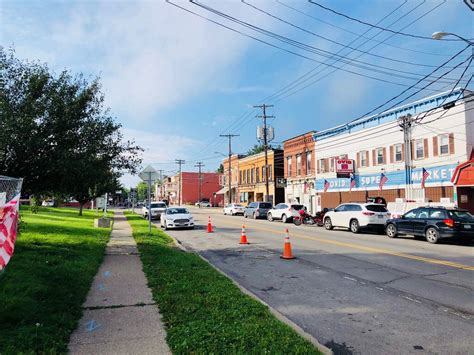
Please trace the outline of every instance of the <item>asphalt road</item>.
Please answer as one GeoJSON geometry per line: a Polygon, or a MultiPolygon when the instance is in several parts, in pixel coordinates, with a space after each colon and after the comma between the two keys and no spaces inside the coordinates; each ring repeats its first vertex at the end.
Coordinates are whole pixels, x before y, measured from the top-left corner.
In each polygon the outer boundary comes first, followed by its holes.
{"type": "Polygon", "coordinates": [[[285,315],[338,354],[474,354],[474,247],[451,242],[434,245],[408,237],[392,239],[373,233],[355,235],[348,231],[340,230],[327,231],[323,228],[247,219],[240,216],[224,216],[222,210],[190,208],[198,225],[195,230],[178,230],[169,232],[185,246],[198,252],[236,281],[285,315]],[[289,228],[294,260],[280,260],[286,228],[289,228]],[[239,245],[241,226],[246,224],[246,232],[250,245],[239,245]],[[211,216],[215,231],[211,234],[206,233],[207,217],[211,216]]]}

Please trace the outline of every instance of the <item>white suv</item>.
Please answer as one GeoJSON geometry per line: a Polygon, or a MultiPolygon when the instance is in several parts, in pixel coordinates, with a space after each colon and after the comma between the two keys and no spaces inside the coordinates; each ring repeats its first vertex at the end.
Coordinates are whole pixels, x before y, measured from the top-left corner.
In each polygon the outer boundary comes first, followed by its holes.
{"type": "MultiPolygon", "coordinates": [[[[151,219],[160,219],[162,214],[165,212],[167,205],[163,202],[152,202],[151,205],[151,219]]],[[[148,216],[149,210],[148,206],[144,206],[143,208],[142,206],[142,214],[143,218],[148,219],[148,216]]]]}
{"type": "Polygon", "coordinates": [[[305,207],[299,204],[294,204],[278,203],[274,208],[269,210],[267,214],[267,221],[273,221],[276,219],[280,219],[284,223],[290,222],[294,217],[299,216],[299,211],[305,207]]]}
{"type": "Polygon", "coordinates": [[[363,228],[373,228],[382,229],[386,221],[390,218],[390,214],[384,205],[380,204],[366,203],[346,203],[340,205],[333,211],[327,212],[324,217],[324,225],[327,230],[331,230],[335,227],[341,227],[350,229],[354,233],[358,233],[363,228]]]}

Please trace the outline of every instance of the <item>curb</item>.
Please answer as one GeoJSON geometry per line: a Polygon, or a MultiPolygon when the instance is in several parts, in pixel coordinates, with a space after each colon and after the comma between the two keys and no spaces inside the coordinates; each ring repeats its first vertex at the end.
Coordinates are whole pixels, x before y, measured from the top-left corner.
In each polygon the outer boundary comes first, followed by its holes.
{"type": "Polygon", "coordinates": [[[321,344],[317,339],[287,317],[283,314],[265,302],[252,292],[240,284],[216,266],[212,264],[209,260],[199,253],[191,249],[187,249],[180,241],[173,236],[166,234],[172,238],[176,246],[185,252],[192,252],[199,256],[202,260],[206,262],[218,272],[227,278],[236,286],[240,289],[240,291],[266,306],[275,317],[290,327],[298,334],[310,342],[321,352],[326,355],[334,355],[333,351],[327,347],[321,344]]]}

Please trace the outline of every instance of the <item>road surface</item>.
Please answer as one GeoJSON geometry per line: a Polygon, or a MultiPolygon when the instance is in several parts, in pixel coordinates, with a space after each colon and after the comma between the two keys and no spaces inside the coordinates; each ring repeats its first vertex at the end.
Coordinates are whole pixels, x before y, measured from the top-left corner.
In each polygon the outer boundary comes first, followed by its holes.
{"type": "Polygon", "coordinates": [[[244,219],[240,216],[224,216],[222,210],[190,208],[198,225],[195,230],[168,231],[188,249],[195,250],[228,275],[300,326],[338,354],[474,354],[474,249],[472,245],[458,245],[452,242],[434,245],[408,237],[390,239],[383,235],[364,233],[356,235],[344,230],[329,231],[317,226],[297,226],[276,221],[244,219]],[[280,260],[286,227],[289,231],[295,260],[280,260]],[[239,245],[241,226],[246,225],[246,232],[250,245],[239,245]],[[205,233],[208,216],[212,219],[216,233],[205,233]]]}

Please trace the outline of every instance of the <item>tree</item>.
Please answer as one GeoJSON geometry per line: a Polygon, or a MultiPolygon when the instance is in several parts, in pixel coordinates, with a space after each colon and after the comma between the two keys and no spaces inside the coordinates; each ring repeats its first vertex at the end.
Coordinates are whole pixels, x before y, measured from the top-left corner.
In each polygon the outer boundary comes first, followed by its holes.
{"type": "Polygon", "coordinates": [[[147,200],[148,192],[148,184],[142,181],[137,184],[136,189],[137,193],[137,197],[138,201],[142,201],[147,200]]]}
{"type": "Polygon", "coordinates": [[[264,145],[260,145],[256,144],[250,149],[249,149],[246,155],[252,155],[257,154],[264,151],[264,145]]]}
{"type": "Polygon", "coordinates": [[[223,164],[220,164],[220,165],[216,172],[219,173],[224,173],[224,168],[223,164]]]}
{"type": "Polygon", "coordinates": [[[75,198],[80,204],[79,214],[81,214],[84,203],[97,196],[120,189],[119,178],[126,171],[135,173],[141,161],[139,154],[143,150],[132,141],[125,141],[120,131],[121,125],[116,123],[110,115],[110,110],[104,107],[104,98],[98,77],[90,82],[85,79],[82,74],[74,75],[65,70],[56,76],[50,72],[46,64],[32,63],[15,59],[13,50],[7,52],[0,46],[0,78],[2,85],[0,96],[2,127],[0,131],[0,169],[4,174],[24,178],[24,192],[35,195],[48,194],[75,198]]]}

